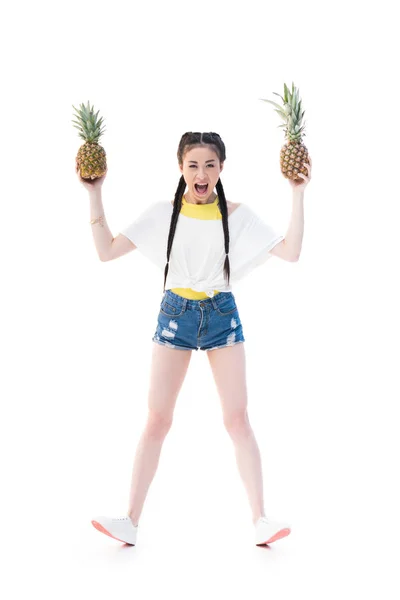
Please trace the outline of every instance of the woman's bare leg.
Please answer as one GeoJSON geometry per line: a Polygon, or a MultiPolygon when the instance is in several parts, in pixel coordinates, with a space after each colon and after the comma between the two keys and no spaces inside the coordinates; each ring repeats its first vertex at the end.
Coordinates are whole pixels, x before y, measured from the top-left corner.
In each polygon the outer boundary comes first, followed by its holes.
{"type": "Polygon", "coordinates": [[[262,469],[260,451],[248,418],[244,343],[238,343],[234,345],[209,351],[207,354],[212,370],[222,406],[224,424],[233,442],[238,468],[248,496],[254,524],[260,516],[265,516],[264,507],[262,469]]]}
{"type": "Polygon", "coordinates": [[[133,465],[128,514],[135,526],[138,524],[148,490],[156,472],[163,442],[172,424],[174,410],[177,397],[185,377],[191,357],[192,350],[178,350],[161,345],[154,342],[153,348],[149,395],[148,396],[148,417],[147,422],[138,444],[133,465]]]}

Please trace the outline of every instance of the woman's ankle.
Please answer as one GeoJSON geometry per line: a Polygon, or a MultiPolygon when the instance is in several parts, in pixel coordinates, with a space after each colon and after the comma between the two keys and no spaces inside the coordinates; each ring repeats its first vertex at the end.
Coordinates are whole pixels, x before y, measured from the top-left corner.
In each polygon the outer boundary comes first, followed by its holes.
{"type": "Polygon", "coordinates": [[[135,528],[136,527],[138,526],[138,519],[135,518],[132,514],[128,513],[127,515],[131,520],[131,521],[135,528]]]}
{"type": "Polygon", "coordinates": [[[252,521],[253,519],[253,523],[255,526],[259,518],[264,517],[265,519],[265,513],[264,511],[256,515],[254,515],[252,521]]]}

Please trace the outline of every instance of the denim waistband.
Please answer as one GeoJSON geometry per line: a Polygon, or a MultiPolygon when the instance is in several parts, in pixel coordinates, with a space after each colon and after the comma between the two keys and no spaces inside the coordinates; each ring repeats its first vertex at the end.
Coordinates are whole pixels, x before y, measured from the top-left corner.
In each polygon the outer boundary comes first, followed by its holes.
{"type": "Polygon", "coordinates": [[[210,305],[216,308],[223,301],[229,296],[233,296],[233,293],[231,291],[227,292],[220,292],[212,297],[205,298],[201,299],[188,299],[176,294],[169,289],[164,292],[163,299],[168,299],[168,303],[169,303],[178,308],[185,307],[183,308],[189,309],[193,308],[195,309],[201,306],[205,306],[210,305]]]}

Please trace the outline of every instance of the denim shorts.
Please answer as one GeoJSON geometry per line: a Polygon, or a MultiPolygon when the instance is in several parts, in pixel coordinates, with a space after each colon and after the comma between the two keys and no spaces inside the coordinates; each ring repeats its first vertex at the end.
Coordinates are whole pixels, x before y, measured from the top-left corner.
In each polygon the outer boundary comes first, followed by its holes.
{"type": "Polygon", "coordinates": [[[242,325],[233,292],[220,292],[211,297],[198,300],[187,299],[174,293],[170,290],[166,290],[163,295],[159,312],[156,330],[152,341],[168,347],[183,350],[209,350],[231,346],[245,341],[242,325]]]}

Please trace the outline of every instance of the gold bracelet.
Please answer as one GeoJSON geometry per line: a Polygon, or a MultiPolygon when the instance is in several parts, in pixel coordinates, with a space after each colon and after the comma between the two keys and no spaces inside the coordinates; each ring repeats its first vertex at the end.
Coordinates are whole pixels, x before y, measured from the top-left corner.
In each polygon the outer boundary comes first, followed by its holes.
{"type": "Polygon", "coordinates": [[[104,216],[102,215],[97,218],[90,221],[90,225],[91,224],[99,223],[102,227],[104,227],[103,220],[104,216]]]}

